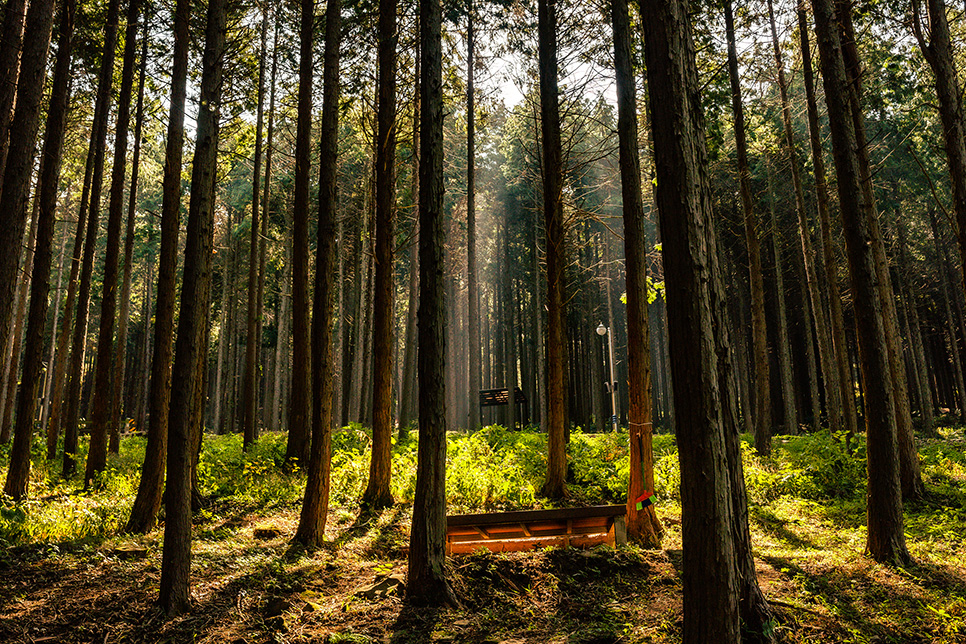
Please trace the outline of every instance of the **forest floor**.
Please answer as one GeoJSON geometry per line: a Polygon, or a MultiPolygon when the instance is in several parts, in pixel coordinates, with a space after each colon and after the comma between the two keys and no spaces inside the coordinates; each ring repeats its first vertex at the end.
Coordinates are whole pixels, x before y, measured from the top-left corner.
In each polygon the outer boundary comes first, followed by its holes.
{"type": "MultiPolygon", "coordinates": [[[[79,492],[35,462],[30,502],[0,507],[0,642],[222,642],[233,644],[268,642],[570,644],[679,641],[682,616],[680,515],[672,438],[657,436],[658,510],[667,530],[662,551],[636,548],[553,549],[507,554],[479,553],[449,558],[448,574],[462,609],[418,610],[403,606],[400,583],[405,575],[411,501],[411,445],[396,446],[394,493],[402,502],[374,517],[359,518],[355,504],[367,466],[364,433],[357,429],[344,438],[333,469],[335,506],[330,510],[326,547],[309,553],[290,544],[297,522],[301,479],[276,467],[283,437],[268,436],[254,453],[242,456],[236,440],[215,438],[203,457],[202,484],[211,501],[195,518],[192,569],[193,610],[182,617],[167,619],[156,607],[161,560],[161,528],[143,537],[119,534],[136,482],[136,463],[143,453],[142,439],[128,438],[97,493],[79,492]]],[[[775,612],[775,632],[781,642],[966,642],[966,439],[961,428],[920,443],[928,497],[905,508],[907,540],[916,563],[906,569],[888,568],[865,558],[862,449],[852,457],[823,435],[775,440],[774,456],[764,460],[747,450],[746,470],[759,581],[775,612]]],[[[495,429],[450,443],[450,497],[477,497],[465,508],[499,508],[525,505],[533,491],[511,487],[535,472],[521,451],[540,443],[539,435],[519,436],[495,429]],[[506,464],[515,452],[518,468],[491,474],[465,466],[474,461],[482,468],[506,464]]],[[[611,488],[626,482],[626,456],[620,449],[622,434],[584,435],[571,440],[573,502],[614,502],[606,486],[592,486],[593,477],[612,477],[611,488]]]]}

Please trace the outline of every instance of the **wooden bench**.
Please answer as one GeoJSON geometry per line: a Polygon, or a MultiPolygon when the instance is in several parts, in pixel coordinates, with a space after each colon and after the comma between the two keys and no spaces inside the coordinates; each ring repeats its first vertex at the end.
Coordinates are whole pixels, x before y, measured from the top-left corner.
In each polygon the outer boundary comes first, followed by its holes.
{"type": "Polygon", "coordinates": [[[494,552],[519,551],[550,546],[561,547],[591,547],[602,543],[615,547],[626,542],[625,505],[608,505],[585,507],[481,514],[453,515],[447,517],[446,549],[448,555],[468,553],[484,548],[494,552]]]}

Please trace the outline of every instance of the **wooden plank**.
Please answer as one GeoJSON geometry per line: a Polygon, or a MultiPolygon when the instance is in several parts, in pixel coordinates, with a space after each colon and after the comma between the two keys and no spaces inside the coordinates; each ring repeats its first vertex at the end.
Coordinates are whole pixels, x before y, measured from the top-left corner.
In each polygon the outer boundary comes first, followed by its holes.
{"type": "Polygon", "coordinates": [[[595,517],[613,517],[626,515],[626,505],[587,506],[586,507],[492,513],[457,515],[447,516],[447,528],[478,525],[482,526],[509,523],[525,523],[531,526],[537,521],[562,521],[595,517]]]}
{"type": "Polygon", "coordinates": [[[494,552],[507,552],[524,551],[548,547],[563,547],[588,548],[603,544],[610,545],[606,534],[597,534],[595,535],[562,535],[538,538],[507,540],[493,540],[470,542],[447,542],[447,551],[451,554],[466,554],[478,551],[482,548],[494,552]]]}

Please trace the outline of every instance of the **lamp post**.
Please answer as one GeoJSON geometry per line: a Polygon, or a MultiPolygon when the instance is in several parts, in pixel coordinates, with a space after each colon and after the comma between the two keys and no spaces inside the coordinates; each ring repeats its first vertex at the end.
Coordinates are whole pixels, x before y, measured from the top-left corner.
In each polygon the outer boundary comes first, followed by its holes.
{"type": "Polygon", "coordinates": [[[608,336],[608,343],[610,362],[610,379],[606,386],[611,394],[612,410],[612,427],[615,432],[618,428],[617,390],[614,369],[614,359],[613,336],[609,329],[601,322],[595,331],[600,337],[608,336]]]}

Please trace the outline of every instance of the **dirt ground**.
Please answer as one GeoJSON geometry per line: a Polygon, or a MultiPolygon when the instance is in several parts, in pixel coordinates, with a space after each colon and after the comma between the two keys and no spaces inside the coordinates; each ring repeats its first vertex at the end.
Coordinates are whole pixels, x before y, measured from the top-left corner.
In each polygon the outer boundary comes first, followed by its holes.
{"type": "MultiPolygon", "coordinates": [[[[673,517],[668,523],[670,550],[647,551],[634,548],[554,549],[508,554],[477,553],[448,559],[449,577],[462,609],[420,610],[405,607],[401,597],[406,568],[407,508],[397,507],[365,523],[343,510],[331,515],[327,547],[308,554],[289,545],[298,517],[291,509],[268,515],[232,514],[229,508],[206,512],[197,520],[193,553],[193,609],[189,614],[168,620],[156,607],[161,560],[160,529],[145,537],[117,537],[103,542],[29,546],[8,550],[0,556],[0,642],[32,643],[213,642],[236,644],[307,642],[349,643],[590,644],[679,641],[682,616],[679,537],[673,517]]],[[[781,641],[840,642],[851,638],[829,611],[794,600],[797,591],[786,570],[761,562],[758,577],[767,596],[778,599],[774,606],[781,641]]]]}

